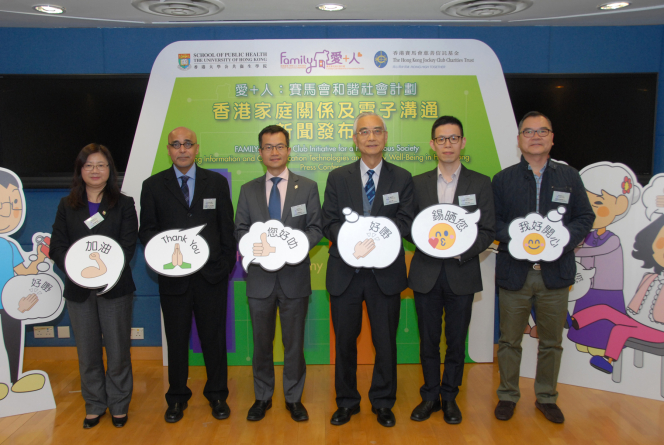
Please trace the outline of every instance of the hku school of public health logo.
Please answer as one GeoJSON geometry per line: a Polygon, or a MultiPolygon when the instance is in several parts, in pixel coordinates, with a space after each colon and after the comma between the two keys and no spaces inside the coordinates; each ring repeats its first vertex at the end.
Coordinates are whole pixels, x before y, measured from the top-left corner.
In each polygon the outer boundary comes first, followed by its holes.
{"type": "Polygon", "coordinates": [[[191,67],[190,62],[190,54],[178,54],[178,56],[179,68],[185,70],[190,68],[191,67]]]}
{"type": "Polygon", "coordinates": [[[387,65],[388,61],[388,57],[386,53],[383,51],[379,51],[375,54],[374,59],[374,61],[375,65],[379,68],[383,68],[387,65]]]}

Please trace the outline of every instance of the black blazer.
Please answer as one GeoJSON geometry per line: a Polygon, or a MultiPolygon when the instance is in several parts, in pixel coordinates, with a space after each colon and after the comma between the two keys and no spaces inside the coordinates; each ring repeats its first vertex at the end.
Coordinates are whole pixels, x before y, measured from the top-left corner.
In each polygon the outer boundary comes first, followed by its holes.
{"type": "MultiPolygon", "coordinates": [[[[333,243],[329,251],[330,256],[327,264],[326,285],[330,295],[341,295],[349,285],[355,271],[341,259],[336,243],[341,226],[345,221],[342,209],[348,207],[363,216],[363,188],[359,161],[336,169],[329,173],[322,207],[323,215],[323,233],[333,243]]],[[[381,216],[390,218],[398,227],[402,237],[410,233],[414,212],[413,183],[411,174],[402,168],[383,160],[378,186],[370,216],[381,216]],[[395,193],[399,193],[399,203],[385,206],[383,202],[383,195],[395,193]]],[[[407,276],[404,250],[402,245],[397,259],[387,268],[373,270],[379,286],[384,294],[391,295],[399,293],[407,288],[407,276]]]]}
{"type": "MultiPolygon", "coordinates": [[[[457,295],[473,294],[482,290],[480,264],[478,255],[482,252],[493,242],[495,235],[495,218],[493,194],[489,177],[466,168],[462,164],[452,205],[459,205],[459,196],[470,195],[476,195],[476,205],[462,207],[471,213],[480,208],[481,214],[478,223],[478,235],[470,249],[461,255],[459,260],[453,258],[447,259],[437,259],[422,253],[417,247],[411,263],[408,280],[410,288],[419,293],[428,293],[434,286],[444,264],[448,282],[453,292],[457,295]]],[[[438,167],[433,170],[414,177],[416,215],[427,207],[438,203],[437,185],[438,167]]]]}
{"type": "MultiPolygon", "coordinates": [[[[145,180],[142,187],[139,237],[144,246],[156,235],[164,230],[189,228],[207,224],[200,234],[208,243],[210,250],[209,260],[199,272],[209,284],[216,284],[229,275],[236,261],[236,243],[234,237],[233,209],[228,182],[222,175],[197,166],[194,194],[190,208],[186,203],[173,167],[167,169],[145,180]],[[204,199],[216,199],[216,209],[203,209],[204,199]]],[[[159,294],[170,295],[184,294],[189,285],[190,277],[169,277],[158,275],[159,294]]]]}
{"type": "MultiPolygon", "coordinates": [[[[103,221],[90,230],[84,222],[90,217],[88,205],[75,210],[67,202],[67,197],[62,198],[58,207],[55,221],[52,227],[50,250],[50,256],[61,270],[65,271],[65,257],[70,246],[80,239],[92,235],[103,235],[111,238],[118,242],[123,249],[125,257],[125,265],[119,280],[113,288],[101,296],[108,299],[117,298],[128,294],[136,290],[129,264],[134,254],[137,237],[138,222],[133,198],[125,195],[120,195],[119,201],[114,207],[109,209],[107,199],[103,196],[98,212],[104,217],[103,221]]],[[[80,302],[87,300],[91,290],[81,287],[74,283],[66,275],[65,280],[64,297],[69,300],[80,302]]]]}

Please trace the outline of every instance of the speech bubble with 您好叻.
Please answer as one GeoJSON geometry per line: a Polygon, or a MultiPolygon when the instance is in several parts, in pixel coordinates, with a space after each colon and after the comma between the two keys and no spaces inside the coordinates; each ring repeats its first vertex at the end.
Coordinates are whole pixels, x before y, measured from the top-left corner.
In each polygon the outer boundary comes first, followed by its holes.
{"type": "Polygon", "coordinates": [[[570,239],[569,231],[562,223],[563,216],[566,211],[565,207],[561,206],[552,210],[544,217],[537,213],[531,213],[523,217],[515,218],[510,224],[508,230],[511,239],[508,245],[509,254],[516,259],[534,262],[549,262],[557,260],[562,254],[564,248],[568,243],[570,239]]]}
{"type": "Polygon", "coordinates": [[[466,252],[474,243],[478,234],[478,222],[482,211],[478,209],[471,214],[461,207],[451,204],[435,204],[421,211],[415,218],[412,225],[411,234],[413,241],[420,251],[435,258],[452,258],[466,252]]]}
{"type": "Polygon", "coordinates": [[[58,315],[63,304],[62,287],[59,279],[47,273],[40,273],[31,275],[21,275],[15,276],[8,281],[2,290],[2,305],[7,314],[14,319],[27,321],[27,324],[49,321],[58,315]],[[26,320],[33,320],[32,322],[26,320]]]}
{"type": "Polygon", "coordinates": [[[119,243],[112,238],[101,235],[91,235],[77,240],[68,250],[65,259],[65,271],[72,282],[84,288],[93,289],[103,288],[97,295],[101,295],[112,289],[119,280],[125,265],[125,258],[123,250],[119,243]]]}
{"type": "Polygon", "coordinates": [[[343,261],[352,267],[361,268],[385,268],[391,265],[397,258],[402,244],[400,231],[394,222],[387,217],[361,216],[349,207],[342,209],[346,220],[342,225],[339,231],[337,242],[339,253],[343,261]]]}
{"type": "Polygon", "coordinates": [[[199,234],[207,224],[185,229],[171,229],[155,235],[148,243],[145,248],[145,259],[149,267],[157,273],[165,276],[178,277],[190,275],[201,269],[209,260],[210,250],[207,241],[199,234]]]}
{"type": "Polygon", "coordinates": [[[653,177],[652,177],[649,183],[645,188],[642,196],[642,200],[647,218],[652,221],[654,213],[664,214],[664,174],[659,174],[653,177]]]}
{"type": "Polygon", "coordinates": [[[305,233],[299,230],[286,227],[278,220],[269,220],[265,222],[257,222],[252,225],[249,230],[239,241],[238,249],[243,257],[242,264],[246,272],[250,264],[260,265],[264,269],[271,272],[279,270],[287,264],[292,265],[299,264],[307,257],[309,250],[309,242],[305,233]]]}

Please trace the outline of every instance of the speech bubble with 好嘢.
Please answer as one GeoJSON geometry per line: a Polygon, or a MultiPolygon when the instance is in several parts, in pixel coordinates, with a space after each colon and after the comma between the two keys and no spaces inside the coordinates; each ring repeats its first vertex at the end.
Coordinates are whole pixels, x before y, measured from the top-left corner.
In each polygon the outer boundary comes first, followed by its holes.
{"type": "Polygon", "coordinates": [[[190,275],[201,269],[209,260],[210,250],[207,241],[199,234],[207,224],[185,229],[171,229],[155,235],[148,243],[145,248],[145,257],[147,265],[158,274],[173,277],[178,277],[190,275]]]}
{"type": "Polygon", "coordinates": [[[531,213],[522,218],[515,218],[510,224],[508,230],[511,239],[508,245],[509,254],[516,259],[534,262],[549,262],[557,260],[562,254],[564,248],[568,243],[570,239],[569,231],[562,223],[563,216],[566,211],[565,207],[561,206],[552,210],[544,217],[537,213],[531,213]]]}
{"type": "Polygon", "coordinates": [[[400,231],[394,222],[387,217],[361,216],[350,208],[346,207],[342,210],[346,220],[340,228],[337,240],[337,246],[342,260],[350,266],[358,268],[387,268],[397,259],[402,243],[400,231]]]}
{"type": "Polygon", "coordinates": [[[46,273],[39,273],[32,275],[21,275],[15,276],[8,281],[2,290],[2,302],[3,308],[10,317],[19,320],[24,320],[27,324],[38,323],[49,321],[59,315],[63,303],[62,292],[62,287],[58,278],[46,273]]]}
{"type": "Polygon", "coordinates": [[[652,221],[654,213],[664,214],[664,174],[659,174],[653,177],[652,177],[649,183],[645,188],[642,197],[642,201],[645,208],[646,217],[652,221]]]}
{"type": "Polygon", "coordinates": [[[250,264],[260,265],[265,270],[273,272],[279,270],[287,264],[294,265],[301,263],[307,257],[309,250],[309,242],[305,233],[299,230],[286,227],[278,220],[269,220],[265,222],[257,222],[252,225],[247,233],[240,239],[238,247],[240,253],[243,257],[242,266],[246,272],[250,264]]]}
{"type": "Polygon", "coordinates": [[[478,222],[482,211],[478,209],[471,214],[461,207],[451,204],[435,204],[421,211],[415,218],[412,225],[411,233],[414,244],[425,254],[436,258],[452,258],[466,252],[474,243],[478,234],[478,222]]]}
{"type": "Polygon", "coordinates": [[[72,282],[84,288],[93,289],[103,288],[97,295],[101,295],[112,289],[119,280],[125,265],[124,251],[118,242],[109,237],[101,235],[91,235],[78,240],[68,249],[65,259],[65,271],[72,282]]]}

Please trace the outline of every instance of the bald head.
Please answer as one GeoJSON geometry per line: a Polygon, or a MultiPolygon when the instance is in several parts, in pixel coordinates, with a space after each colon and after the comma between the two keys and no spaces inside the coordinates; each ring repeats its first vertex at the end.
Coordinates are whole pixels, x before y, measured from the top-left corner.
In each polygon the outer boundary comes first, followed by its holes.
{"type": "Polygon", "coordinates": [[[190,129],[185,127],[178,127],[170,132],[168,136],[168,146],[167,144],[168,153],[172,160],[174,165],[185,175],[194,163],[199,151],[199,147],[197,140],[196,133],[190,129]]]}

